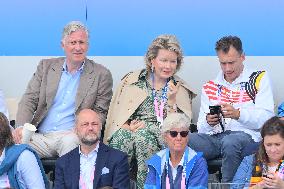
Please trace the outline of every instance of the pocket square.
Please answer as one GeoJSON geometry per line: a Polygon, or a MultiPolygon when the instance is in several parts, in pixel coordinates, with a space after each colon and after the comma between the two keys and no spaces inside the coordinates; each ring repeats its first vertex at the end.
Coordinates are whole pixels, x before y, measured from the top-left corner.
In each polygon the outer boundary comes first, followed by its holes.
{"type": "Polygon", "coordinates": [[[109,169],[106,167],[105,166],[102,170],[102,171],[101,175],[108,174],[109,173],[109,169]]]}

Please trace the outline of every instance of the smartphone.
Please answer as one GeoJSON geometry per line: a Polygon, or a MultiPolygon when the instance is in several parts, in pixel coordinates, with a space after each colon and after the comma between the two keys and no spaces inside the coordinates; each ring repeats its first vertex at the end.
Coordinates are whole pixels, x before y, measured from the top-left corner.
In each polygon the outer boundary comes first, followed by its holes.
{"type": "Polygon", "coordinates": [[[213,105],[215,106],[210,106],[209,105],[210,115],[215,115],[215,114],[219,115],[221,112],[221,106],[219,105],[213,105]]]}
{"type": "Polygon", "coordinates": [[[176,86],[177,85],[177,81],[173,78],[175,77],[171,77],[171,81],[172,80],[174,85],[176,86]]]}
{"type": "Polygon", "coordinates": [[[265,173],[263,173],[262,176],[263,177],[269,178],[267,174],[265,173]]]}
{"type": "Polygon", "coordinates": [[[213,106],[209,106],[210,114],[210,115],[214,115],[217,114],[219,118],[219,122],[223,132],[225,131],[224,125],[220,116],[220,114],[222,114],[221,106],[220,105],[217,105],[213,106]]]}

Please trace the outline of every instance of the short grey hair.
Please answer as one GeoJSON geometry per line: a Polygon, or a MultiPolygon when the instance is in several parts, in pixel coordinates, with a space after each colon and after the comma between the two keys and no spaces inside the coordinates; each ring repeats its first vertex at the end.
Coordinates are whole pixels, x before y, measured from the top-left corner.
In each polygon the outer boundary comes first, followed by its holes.
{"type": "Polygon", "coordinates": [[[89,40],[89,32],[87,28],[86,28],[82,22],[78,21],[72,21],[68,23],[64,28],[62,34],[62,43],[66,43],[65,42],[66,37],[70,35],[70,34],[79,30],[82,30],[86,32],[88,38],[89,40]]]}
{"type": "Polygon", "coordinates": [[[100,122],[101,126],[103,126],[103,120],[102,116],[99,112],[92,109],[86,108],[82,109],[81,110],[76,112],[75,115],[75,127],[79,126],[78,125],[79,119],[79,115],[81,112],[81,111],[89,109],[90,110],[91,110],[97,114],[100,122]]]}
{"type": "Polygon", "coordinates": [[[163,135],[172,129],[175,128],[180,129],[178,128],[183,128],[189,130],[190,130],[190,124],[191,124],[190,120],[185,114],[181,113],[169,113],[167,117],[165,119],[162,126],[161,130],[161,134],[163,135]]]}

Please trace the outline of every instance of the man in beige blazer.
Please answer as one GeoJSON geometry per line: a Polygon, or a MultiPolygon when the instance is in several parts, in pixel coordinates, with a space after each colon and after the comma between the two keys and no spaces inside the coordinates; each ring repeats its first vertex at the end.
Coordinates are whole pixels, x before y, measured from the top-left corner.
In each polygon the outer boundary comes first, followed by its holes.
{"type": "Polygon", "coordinates": [[[110,71],[101,65],[94,62],[86,58],[89,42],[88,30],[81,22],[73,21],[66,25],[63,31],[61,44],[64,51],[65,51],[66,57],[41,60],[19,104],[16,120],[17,127],[13,133],[14,139],[17,143],[21,143],[23,126],[26,123],[30,123],[36,126],[38,131],[34,134],[29,143],[39,154],[42,157],[47,157],[62,156],[76,147],[79,142],[77,136],[73,133],[73,128],[75,124],[75,114],[82,109],[89,108],[98,112],[103,124],[107,114],[109,105],[112,95],[113,80],[110,71]]]}

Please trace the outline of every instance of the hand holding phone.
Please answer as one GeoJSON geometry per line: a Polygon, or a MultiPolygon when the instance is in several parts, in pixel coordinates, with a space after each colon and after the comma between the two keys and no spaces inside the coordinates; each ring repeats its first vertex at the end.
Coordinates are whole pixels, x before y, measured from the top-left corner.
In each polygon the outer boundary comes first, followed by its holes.
{"type": "Polygon", "coordinates": [[[177,82],[173,76],[171,79],[172,80],[174,85],[176,86],[177,84],[177,82]]]}
{"type": "MultiPolygon", "coordinates": [[[[221,105],[216,105],[212,106],[209,106],[210,113],[208,114],[213,115],[217,115],[218,117],[218,121],[217,125],[219,123],[221,127],[223,132],[224,132],[224,126],[222,122],[221,115],[222,114],[221,105]]],[[[208,116],[207,117],[207,121],[211,126],[210,121],[209,119],[211,118],[208,116]]],[[[216,123],[215,121],[214,123],[216,123]]]]}
{"type": "Polygon", "coordinates": [[[181,84],[181,83],[176,81],[172,76],[170,80],[168,83],[168,90],[167,95],[168,99],[168,103],[172,105],[172,104],[176,104],[176,95],[181,84]]]}
{"type": "Polygon", "coordinates": [[[219,116],[221,113],[221,106],[219,105],[215,105],[213,106],[209,106],[210,114],[213,115],[217,114],[219,116]]]}

